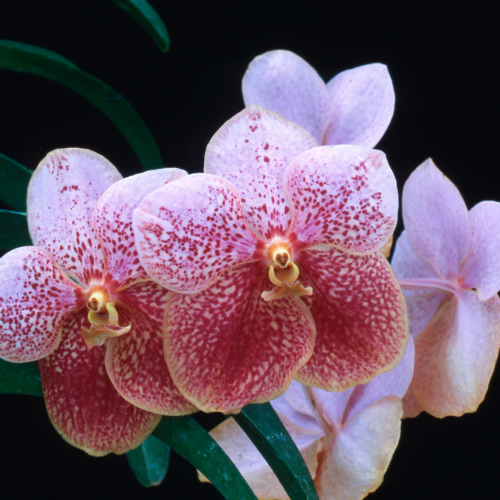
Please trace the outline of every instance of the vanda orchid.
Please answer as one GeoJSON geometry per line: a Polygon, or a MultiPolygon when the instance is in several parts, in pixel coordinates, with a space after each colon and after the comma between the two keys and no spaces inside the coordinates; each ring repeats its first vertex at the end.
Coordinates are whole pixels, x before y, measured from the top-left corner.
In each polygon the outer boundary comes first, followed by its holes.
{"type": "Polygon", "coordinates": [[[408,306],[411,333],[415,341],[415,374],[405,401],[405,416],[414,416],[423,411],[441,417],[475,411],[484,398],[497,359],[500,343],[500,300],[497,294],[500,289],[500,203],[488,201],[477,204],[469,212],[458,190],[436,167],[430,159],[416,169],[405,184],[403,192],[403,215],[405,230],[398,240],[392,261],[394,271],[403,289],[408,306]]]}
{"type": "MultiPolygon", "coordinates": [[[[380,485],[399,440],[403,407],[401,399],[409,386],[413,373],[414,347],[410,337],[405,354],[399,364],[390,372],[379,375],[367,384],[353,387],[343,392],[327,392],[320,389],[302,386],[293,380],[287,391],[271,403],[299,449],[311,473],[320,500],[360,500],[380,485]]],[[[259,499],[288,500],[288,496],[268,465],[252,443],[233,419],[227,419],[210,433],[235,463],[259,499]]],[[[207,481],[200,473],[200,479],[207,481]]]]}
{"type": "Polygon", "coordinates": [[[132,212],[144,196],[159,186],[186,175],[181,169],[165,169],[146,172],[123,180],[114,166],[98,154],[82,149],[65,149],[52,152],[43,160],[33,174],[28,190],[27,209],[29,228],[34,247],[21,247],[10,252],[0,260],[0,354],[3,359],[18,363],[39,360],[43,389],[47,410],[55,427],[68,442],[92,455],[104,455],[111,452],[122,453],[138,446],[152,431],[163,414],[185,414],[195,411],[173,385],[162,355],[161,320],[166,299],[166,291],[148,278],[137,257],[131,223],[132,212]]]}
{"type": "Polygon", "coordinates": [[[403,356],[409,332],[403,295],[389,265],[379,251],[390,238],[396,223],[398,200],[395,178],[382,152],[352,145],[315,147],[317,142],[303,127],[259,106],[250,106],[227,122],[214,136],[206,149],[205,174],[192,175],[172,182],[145,197],[134,213],[134,231],[141,263],[153,280],[175,292],[167,302],[164,319],[164,352],[173,381],[188,400],[204,411],[238,412],[247,403],[268,401],[284,393],[293,377],[301,383],[339,392],[393,368],[403,356]]]}
{"type": "Polygon", "coordinates": [[[256,57],[250,64],[243,78],[242,87],[245,105],[256,104],[273,111],[300,125],[309,131],[319,145],[353,144],[374,148],[384,134],[393,116],[395,99],[392,81],[386,66],[379,63],[365,65],[341,72],[326,84],[312,67],[300,57],[293,53],[285,50],[274,50],[256,57]]]}

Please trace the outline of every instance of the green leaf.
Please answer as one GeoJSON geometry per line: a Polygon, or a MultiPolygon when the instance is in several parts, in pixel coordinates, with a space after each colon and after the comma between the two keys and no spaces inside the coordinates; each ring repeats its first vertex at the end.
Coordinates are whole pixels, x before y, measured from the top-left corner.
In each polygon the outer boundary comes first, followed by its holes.
{"type": "Polygon", "coordinates": [[[39,367],[38,362],[22,363],[11,363],[0,359],[0,393],[7,394],[23,394],[39,396],[43,396],[39,367]]]}
{"type": "Polygon", "coordinates": [[[159,485],[163,480],[167,472],[169,463],[170,449],[166,444],[151,434],[137,449],[129,451],[126,455],[128,462],[137,479],[143,486],[148,487],[159,485]]]}
{"type": "Polygon", "coordinates": [[[0,40],[0,68],[24,72],[46,78],[66,86],[85,98],[103,112],[117,127],[125,137],[136,154],[143,168],[148,169],[162,168],[163,163],[155,141],[151,133],[134,109],[120,94],[99,80],[81,70],[71,62],[58,54],[45,49],[12,41],[0,40]]]}
{"type": "Polygon", "coordinates": [[[168,51],[170,46],[170,41],[168,32],[163,22],[155,10],[151,6],[149,3],[144,0],[111,0],[133,18],[153,39],[159,48],[164,52],[168,51]]]}
{"type": "Polygon", "coordinates": [[[317,493],[308,469],[298,449],[270,403],[247,405],[239,414],[233,415],[233,417],[263,456],[275,473],[291,500],[318,500],[317,493]]]}
{"type": "Polygon", "coordinates": [[[188,416],[178,417],[168,417],[164,416],[153,434],[168,445],[200,471],[218,490],[226,500],[258,500],[234,464],[210,435],[192,418],[188,416]]]}
{"type": "Polygon", "coordinates": [[[31,177],[32,171],[20,164],[4,155],[0,154],[0,200],[10,206],[15,210],[21,212],[26,212],[26,202],[27,188],[31,177]]]}
{"type": "Polygon", "coordinates": [[[32,244],[29,234],[26,214],[22,213],[4,210],[0,210],[0,249],[10,249],[22,246],[31,246],[32,244]]]}

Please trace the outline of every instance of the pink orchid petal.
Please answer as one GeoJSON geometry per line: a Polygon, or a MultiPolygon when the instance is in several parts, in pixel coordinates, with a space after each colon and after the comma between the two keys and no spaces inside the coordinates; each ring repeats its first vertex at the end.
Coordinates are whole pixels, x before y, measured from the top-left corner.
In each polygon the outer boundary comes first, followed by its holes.
{"type": "Polygon", "coordinates": [[[63,338],[58,348],[49,356],[39,361],[43,388],[46,405],[49,416],[56,429],[66,441],[94,456],[102,456],[111,453],[121,454],[137,447],[154,429],[162,417],[140,409],[130,404],[121,397],[113,386],[105,370],[105,346],[99,346],[88,349],[83,340],[81,328],[88,325],[86,310],[84,310],[67,318],[63,325],[63,338]]]}
{"type": "Polygon", "coordinates": [[[104,253],[105,282],[112,282],[111,288],[125,287],[138,280],[149,279],[139,260],[135,245],[135,240],[132,228],[132,213],[146,195],[171,181],[187,175],[185,171],[174,168],[166,168],[146,172],[123,179],[110,186],[100,198],[95,207],[93,215],[93,227],[104,253]]]}
{"type": "MultiPolygon", "coordinates": [[[[271,401],[273,408],[277,413],[282,421],[288,425],[296,427],[303,432],[321,433],[325,432],[312,414],[308,415],[301,411],[297,411],[290,405],[286,399],[286,395],[289,389],[286,392],[277,398],[271,401]]],[[[290,385],[298,384],[301,392],[302,392],[302,386],[293,380],[290,385]]],[[[303,400],[304,406],[308,406],[306,402],[303,395],[303,400]]]]}
{"type": "Polygon", "coordinates": [[[221,176],[230,181],[236,188],[240,195],[245,217],[253,231],[262,239],[269,241],[275,236],[284,236],[288,228],[291,216],[290,209],[283,187],[283,175],[290,162],[299,154],[316,146],[314,139],[303,128],[275,113],[264,109],[259,106],[251,105],[224,124],[213,137],[207,147],[204,172],[221,176]]]}
{"type": "Polygon", "coordinates": [[[312,297],[301,297],[309,307],[316,324],[317,333],[314,354],[294,378],[304,384],[332,391],[342,391],[354,385],[368,382],[375,376],[394,368],[404,354],[408,337],[408,322],[403,295],[386,259],[378,252],[363,256],[349,255],[332,248],[326,250],[318,249],[299,252],[297,263],[300,269],[300,279],[304,286],[311,286],[313,290],[312,297]]]}
{"type": "Polygon", "coordinates": [[[261,257],[263,244],[249,229],[244,217],[238,192],[230,182],[222,178],[206,174],[195,174],[170,183],[146,196],[134,213],[133,224],[137,250],[142,264],[149,275],[161,285],[173,291],[185,293],[197,293],[209,287],[221,273],[232,267],[261,257]]]}
{"type": "Polygon", "coordinates": [[[35,247],[22,247],[11,251],[0,259],[0,357],[12,362],[24,362],[36,360],[45,357],[55,350],[61,339],[61,324],[67,315],[86,305],[86,298],[81,288],[69,280],[47,252],[35,247]]]}
{"type": "MultiPolygon", "coordinates": [[[[163,339],[161,322],[154,322],[147,316],[122,306],[118,310],[121,324],[133,326],[128,334],[108,340],[105,362],[108,374],[117,391],[130,403],[144,410],[159,414],[174,416],[190,414],[198,411],[181,394],[174,384],[168,370],[163,353],[163,339]]],[[[161,288],[155,283],[156,287],[161,288]]]]}
{"type": "Polygon", "coordinates": [[[336,434],[322,439],[324,450],[320,455],[314,482],[320,499],[351,500],[358,500],[364,498],[367,494],[376,490],[380,485],[399,441],[402,411],[402,402],[394,396],[388,396],[370,406],[350,420],[342,430],[336,434]]]}
{"type": "Polygon", "coordinates": [[[285,50],[273,50],[265,53],[255,58],[250,64],[243,78],[242,88],[245,105],[256,104],[273,111],[298,124],[310,132],[318,144],[322,143],[323,136],[331,115],[330,96],[323,80],[309,64],[296,54],[285,50]]]}
{"type": "Polygon", "coordinates": [[[402,400],[403,404],[403,418],[413,418],[419,415],[423,411],[424,411],[416,399],[410,386],[407,392],[404,396],[402,400]]]}
{"type": "Polygon", "coordinates": [[[282,396],[294,410],[303,414],[313,417],[314,413],[304,393],[303,386],[299,383],[294,380],[293,379],[290,385],[286,392],[282,396]]]}
{"type": "Polygon", "coordinates": [[[261,293],[270,287],[267,271],[257,262],[226,271],[208,290],[196,295],[174,295],[169,300],[165,312],[164,335],[165,340],[164,349],[168,366],[174,382],[185,397],[203,411],[238,412],[245,404],[269,401],[285,391],[295,373],[310,357],[314,348],[315,327],[309,311],[297,297],[291,295],[267,303],[261,297],[261,293]]]}
{"type": "MultiPolygon", "coordinates": [[[[390,371],[379,375],[366,384],[356,386],[346,407],[346,411],[344,415],[344,423],[353,417],[379,400],[387,396],[396,396],[401,400],[409,388],[413,375],[414,369],[415,347],[411,336],[408,341],[405,353],[398,365],[390,371]]],[[[321,391],[317,388],[316,391],[321,391]]]]}
{"type": "Polygon", "coordinates": [[[114,166],[103,157],[89,150],[70,148],[57,150],[48,154],[40,163],[32,175],[27,194],[27,208],[29,231],[34,245],[45,249],[68,274],[84,285],[88,285],[91,279],[99,279],[102,274],[103,255],[91,226],[93,209],[99,198],[109,186],[122,178],[114,166]]]}
{"type": "Polygon", "coordinates": [[[434,268],[440,277],[448,280],[457,281],[461,276],[461,266],[468,252],[470,237],[469,220],[466,206],[458,190],[437,168],[429,158],[414,171],[406,182],[403,191],[403,217],[409,242],[413,250],[419,258],[434,268]]]}
{"type": "Polygon", "coordinates": [[[397,221],[398,199],[396,181],[383,153],[358,146],[345,145],[343,146],[324,146],[310,150],[296,158],[286,171],[284,184],[286,193],[292,204],[293,218],[288,238],[291,241],[298,240],[293,245],[295,249],[307,248],[320,244],[328,244],[352,253],[360,254],[377,250],[383,246],[392,235],[397,221]]]}
{"type": "Polygon", "coordinates": [[[415,372],[411,387],[415,398],[425,411],[439,418],[449,415],[459,416],[466,413],[475,411],[484,398],[496,361],[500,345],[500,300],[497,295],[482,303],[473,291],[463,291],[460,297],[452,296],[444,302],[434,318],[419,335],[415,340],[416,353],[415,360],[415,372]]]}
{"type": "Polygon", "coordinates": [[[326,85],[331,97],[331,119],[325,134],[323,144],[354,144],[371,148],[377,144],[385,132],[392,118],[394,110],[395,96],[391,78],[386,65],[375,63],[354,68],[338,74],[326,85]]]}
{"type": "MultiPolygon", "coordinates": [[[[235,421],[231,418],[225,421],[210,432],[215,441],[219,444],[237,467],[251,488],[259,499],[288,500],[288,496],[278,480],[260,453],[235,421]]],[[[321,449],[321,435],[304,434],[292,427],[286,427],[300,451],[313,478],[315,477],[317,462],[317,456],[321,449]]],[[[199,473],[199,480],[208,481],[205,477],[199,473]]]]}
{"type": "Polygon", "coordinates": [[[462,286],[468,288],[476,288],[480,300],[487,300],[500,291],[500,203],[492,201],[485,201],[474,206],[469,213],[469,217],[471,228],[471,246],[465,264],[462,286]]]}

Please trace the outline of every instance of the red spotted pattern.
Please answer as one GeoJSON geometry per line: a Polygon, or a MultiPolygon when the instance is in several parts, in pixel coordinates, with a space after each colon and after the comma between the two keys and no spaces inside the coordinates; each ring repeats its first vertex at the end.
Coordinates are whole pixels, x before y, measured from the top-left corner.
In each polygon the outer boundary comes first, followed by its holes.
{"type": "Polygon", "coordinates": [[[137,447],[152,431],[158,423],[161,417],[133,406],[120,396],[112,384],[106,372],[104,361],[106,347],[100,346],[88,349],[83,340],[80,329],[87,324],[86,311],[69,315],[63,325],[63,338],[58,348],[49,356],[39,362],[46,405],[51,420],[56,428],[68,442],[92,455],[101,456],[113,452],[120,454],[137,447]]]}
{"type": "Polygon", "coordinates": [[[251,105],[230,120],[214,135],[207,147],[204,172],[224,177],[234,185],[240,194],[246,218],[251,228],[262,238],[269,242],[275,236],[282,237],[286,234],[291,218],[290,205],[286,199],[283,184],[283,176],[286,168],[295,157],[301,153],[317,146],[316,141],[305,129],[275,113],[264,109],[259,106],[251,105]]]}
{"type": "Polygon", "coordinates": [[[51,257],[43,250],[33,247],[21,247],[10,252],[0,259],[0,356],[14,362],[25,362],[39,359],[51,353],[57,346],[61,338],[61,325],[65,317],[71,312],[86,305],[86,298],[81,289],[67,278],[51,257]]]}
{"type": "Polygon", "coordinates": [[[300,382],[332,391],[342,391],[354,385],[367,382],[379,373],[386,372],[393,368],[403,356],[408,338],[408,322],[404,298],[387,260],[378,252],[364,256],[349,255],[335,249],[325,250],[300,251],[298,263],[301,272],[300,280],[304,286],[313,286],[313,296],[301,298],[310,309],[315,321],[317,332],[316,343],[313,356],[294,378],[300,382]]]}
{"type": "Polygon", "coordinates": [[[358,146],[324,146],[309,151],[296,158],[285,174],[285,189],[293,207],[293,220],[288,239],[295,249],[309,248],[319,244],[329,244],[351,253],[365,253],[380,249],[393,233],[397,220],[398,197],[395,179],[383,153],[358,146]]]}
{"type": "Polygon", "coordinates": [[[78,149],[66,149],[50,152],[33,173],[28,189],[27,204],[28,224],[33,244],[46,250],[69,275],[75,278],[83,285],[88,285],[91,280],[99,280],[102,276],[103,257],[102,251],[91,227],[93,209],[99,198],[109,186],[122,178],[114,166],[101,156],[90,151],[78,149]]]}
{"type": "Polygon", "coordinates": [[[148,171],[119,181],[106,190],[97,202],[93,215],[93,228],[104,252],[105,270],[104,281],[109,283],[112,288],[124,288],[136,281],[149,278],[141,264],[135,246],[135,240],[132,225],[132,213],[146,195],[171,181],[186,175],[185,171],[178,169],[173,168],[148,171]]]}
{"type": "Polygon", "coordinates": [[[262,249],[263,245],[250,230],[243,215],[239,194],[232,184],[222,178],[206,174],[196,174],[170,183],[147,196],[135,211],[133,217],[137,248],[142,264],[150,276],[161,285],[173,291],[187,293],[196,293],[209,287],[222,272],[236,265],[263,257],[262,249]]]}
{"type": "Polygon", "coordinates": [[[294,296],[288,296],[276,301],[266,302],[261,297],[261,292],[270,288],[266,269],[259,263],[252,263],[227,271],[208,290],[196,295],[172,295],[165,311],[164,331],[166,360],[174,381],[181,391],[191,402],[204,411],[238,412],[245,404],[268,401],[278,396],[286,390],[294,374],[310,357],[314,346],[315,330],[314,323],[309,312],[302,302],[294,296]]]}

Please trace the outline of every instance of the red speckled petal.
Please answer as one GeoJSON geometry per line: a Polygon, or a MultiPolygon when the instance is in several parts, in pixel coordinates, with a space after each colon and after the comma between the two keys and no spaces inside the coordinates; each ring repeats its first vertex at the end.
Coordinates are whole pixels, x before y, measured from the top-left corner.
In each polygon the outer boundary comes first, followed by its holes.
{"type": "Polygon", "coordinates": [[[92,278],[100,279],[102,274],[103,256],[97,240],[93,232],[91,224],[94,207],[100,197],[109,186],[122,178],[114,166],[103,157],[89,150],[71,148],[52,151],[44,158],[32,175],[27,194],[27,209],[29,230],[34,245],[47,250],[68,274],[76,279],[82,284],[87,285],[92,278]]]}
{"type": "Polygon", "coordinates": [[[354,385],[367,382],[377,375],[390,370],[397,364],[404,354],[408,337],[408,322],[403,295],[387,261],[379,252],[364,256],[349,255],[335,249],[323,250],[300,251],[297,263],[301,271],[301,283],[314,289],[311,297],[301,297],[311,310],[317,329],[316,343],[313,356],[294,378],[302,383],[333,391],[342,391],[354,385]]]}
{"type": "Polygon", "coordinates": [[[462,287],[476,288],[480,299],[486,300],[497,294],[500,288],[500,203],[492,201],[484,201],[474,206],[469,212],[469,217],[471,228],[471,244],[467,258],[464,264],[462,287]]]}
{"type": "Polygon", "coordinates": [[[117,307],[119,315],[120,325],[133,325],[129,333],[117,338],[109,339],[107,343],[106,366],[109,377],[118,391],[126,400],[142,409],[156,413],[168,415],[184,415],[198,411],[181,394],[175,386],[168,371],[163,352],[162,317],[168,291],[153,282],[138,282],[120,294],[120,298],[129,304],[122,302],[117,307]]]}
{"type": "Polygon", "coordinates": [[[86,299],[80,288],[68,279],[47,252],[35,247],[22,247],[11,251],[0,259],[0,357],[13,362],[25,362],[40,359],[51,353],[59,344],[61,337],[60,326],[66,316],[76,309],[85,306],[86,299]]]}
{"type": "Polygon", "coordinates": [[[293,219],[288,238],[293,244],[294,249],[308,248],[320,244],[328,244],[352,253],[360,254],[380,249],[390,238],[397,222],[398,196],[395,178],[382,152],[356,146],[345,145],[318,147],[297,157],[289,167],[285,175],[285,189],[293,208],[293,219]]]}
{"type": "Polygon", "coordinates": [[[469,250],[470,236],[469,215],[465,204],[458,190],[451,181],[444,176],[429,158],[414,171],[404,185],[402,200],[402,212],[407,235],[411,247],[418,257],[434,268],[440,277],[457,282],[462,277],[462,264],[469,250]]]}
{"type": "Polygon", "coordinates": [[[263,245],[251,231],[245,221],[238,192],[230,182],[222,178],[206,174],[195,174],[170,183],[146,196],[134,213],[133,224],[137,250],[143,266],[150,277],[166,288],[180,293],[196,293],[209,287],[222,272],[236,265],[263,257],[262,249],[263,245]]]}
{"type": "Polygon", "coordinates": [[[209,142],[206,152],[204,172],[224,177],[234,185],[240,194],[245,216],[251,228],[262,238],[269,241],[275,236],[284,237],[290,222],[290,207],[283,188],[283,176],[286,168],[297,155],[316,146],[316,142],[305,129],[275,113],[264,109],[259,106],[251,105],[224,124],[209,142]]]}
{"type": "Polygon", "coordinates": [[[311,356],[314,345],[315,329],[310,313],[301,301],[294,296],[287,296],[279,300],[267,302],[261,298],[261,293],[272,287],[260,263],[252,263],[232,269],[223,274],[211,288],[197,295],[173,295],[167,304],[164,326],[166,360],[173,380],[185,397],[203,411],[237,412],[248,403],[264,402],[277,397],[286,390],[294,374],[311,356]]]}
{"type": "Polygon", "coordinates": [[[332,114],[330,123],[326,131],[323,144],[354,144],[373,148],[379,141],[388,127],[394,113],[395,96],[391,78],[386,65],[375,63],[341,72],[328,82],[327,87],[331,97],[332,114]]]}
{"type": "Polygon", "coordinates": [[[292,52],[284,50],[274,50],[263,54],[255,58],[250,64],[244,76],[242,83],[242,88],[245,105],[256,104],[273,111],[303,127],[310,132],[318,144],[322,143],[323,136],[331,115],[331,101],[329,93],[323,80],[311,66],[300,57],[292,52]]]}
{"type": "Polygon", "coordinates": [[[95,456],[102,456],[111,453],[121,454],[137,447],[154,429],[159,422],[161,416],[140,409],[130,404],[118,394],[107,375],[104,362],[106,347],[100,345],[89,350],[82,339],[81,328],[88,324],[85,310],[68,318],[63,325],[63,339],[54,353],[39,362],[46,406],[50,418],[57,431],[71,444],[95,456]]]}
{"type": "Polygon", "coordinates": [[[500,300],[497,295],[484,302],[479,301],[476,293],[471,291],[463,291],[461,297],[453,296],[444,302],[437,313],[415,340],[416,355],[415,360],[415,371],[411,386],[414,396],[423,409],[432,415],[440,418],[451,415],[456,416],[475,411],[485,396],[498,354],[500,343],[500,300]]]}
{"type": "Polygon", "coordinates": [[[187,175],[185,171],[175,168],[165,168],[141,173],[121,180],[109,187],[97,202],[93,215],[93,228],[104,252],[105,270],[104,282],[112,283],[111,288],[124,288],[135,281],[149,278],[139,260],[135,245],[135,240],[132,225],[132,214],[144,197],[150,193],[171,181],[187,175]]]}

